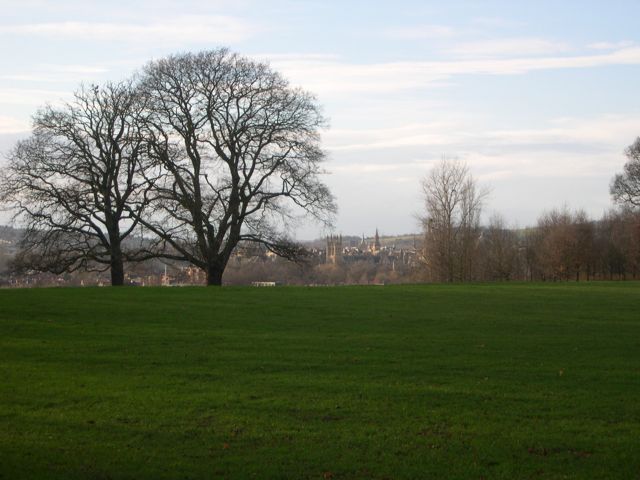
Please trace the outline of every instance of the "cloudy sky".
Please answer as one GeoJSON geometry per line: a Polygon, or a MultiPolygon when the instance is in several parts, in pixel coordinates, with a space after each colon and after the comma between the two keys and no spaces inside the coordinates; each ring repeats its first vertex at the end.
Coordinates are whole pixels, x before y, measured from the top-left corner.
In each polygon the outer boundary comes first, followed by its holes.
{"type": "MultiPolygon", "coordinates": [[[[148,61],[171,53],[227,46],[236,51],[268,62],[293,82],[316,94],[332,127],[322,137],[329,156],[326,181],[338,198],[340,211],[335,230],[346,234],[372,233],[377,226],[383,235],[418,231],[416,216],[421,210],[420,179],[443,155],[467,161],[476,178],[492,190],[486,213],[500,212],[513,225],[532,225],[542,211],[558,206],[580,207],[596,218],[611,206],[607,188],[611,177],[624,163],[623,149],[640,135],[640,3],[636,1],[418,1],[398,0],[391,2],[310,0],[306,1],[192,1],[146,0],[76,1],[0,0],[0,151],[9,148],[18,137],[28,134],[30,117],[40,104],[63,101],[80,83],[123,78],[148,61]]],[[[299,238],[313,238],[323,233],[318,226],[304,225],[298,231],[299,238]]]]}

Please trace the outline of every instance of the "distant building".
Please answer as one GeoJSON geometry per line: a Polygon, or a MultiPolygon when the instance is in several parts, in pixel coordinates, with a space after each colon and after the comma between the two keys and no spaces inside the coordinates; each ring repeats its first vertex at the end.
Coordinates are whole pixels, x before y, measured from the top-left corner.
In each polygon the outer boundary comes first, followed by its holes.
{"type": "Polygon", "coordinates": [[[204,270],[192,265],[183,268],[181,272],[185,278],[185,283],[193,285],[204,284],[206,281],[206,275],[204,270]]]}
{"type": "Polygon", "coordinates": [[[413,246],[404,244],[404,248],[397,248],[395,243],[383,246],[377,227],[374,236],[368,241],[363,233],[361,241],[352,239],[347,241],[348,246],[344,246],[342,235],[337,236],[331,235],[326,238],[326,250],[324,253],[324,259],[326,264],[336,264],[360,262],[366,262],[389,265],[394,271],[398,265],[409,266],[416,266],[418,259],[418,250],[414,236],[413,241],[413,246]]]}
{"type": "Polygon", "coordinates": [[[342,235],[336,236],[330,235],[332,236],[327,237],[326,260],[326,263],[331,264],[341,264],[343,261],[343,256],[342,235]]]}
{"type": "Polygon", "coordinates": [[[163,286],[170,286],[172,281],[172,279],[167,273],[167,267],[165,263],[164,274],[161,275],[160,280],[160,285],[163,286]]]}
{"type": "Polygon", "coordinates": [[[371,246],[370,250],[374,255],[379,253],[381,250],[381,245],[379,236],[378,229],[376,228],[374,240],[373,244],[371,246]]]}

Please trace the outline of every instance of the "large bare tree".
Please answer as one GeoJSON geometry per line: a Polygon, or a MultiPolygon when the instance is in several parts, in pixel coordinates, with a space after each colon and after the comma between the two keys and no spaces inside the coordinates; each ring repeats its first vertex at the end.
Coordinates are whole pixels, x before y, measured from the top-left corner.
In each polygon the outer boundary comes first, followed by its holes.
{"type": "Polygon", "coordinates": [[[620,174],[615,175],[611,185],[611,194],[615,202],[631,208],[640,208],[640,137],[638,137],[633,144],[626,149],[625,154],[628,160],[624,166],[624,172],[620,174]]]}
{"type": "Polygon", "coordinates": [[[480,216],[483,202],[488,194],[486,190],[479,188],[465,164],[456,160],[444,159],[433,168],[422,181],[426,213],[422,219],[425,231],[425,257],[431,279],[441,281],[464,281],[472,279],[480,235],[480,216]]]}
{"type": "Polygon", "coordinates": [[[143,192],[148,181],[140,173],[145,144],[138,128],[145,108],[129,82],[79,88],[70,102],[59,108],[47,106],[34,115],[32,136],[18,143],[9,156],[9,163],[3,171],[0,183],[0,201],[14,211],[17,223],[25,228],[16,262],[22,268],[58,273],[80,269],[110,270],[112,285],[122,285],[124,278],[123,262],[132,258],[134,252],[124,248],[125,241],[134,230],[144,205],[143,192]]]}
{"type": "Polygon", "coordinates": [[[336,208],[333,197],[319,177],[325,156],[320,147],[319,129],[325,124],[314,96],[292,86],[266,64],[256,62],[222,49],[193,54],[177,55],[149,63],[142,73],[141,86],[151,112],[146,131],[150,154],[164,173],[160,181],[156,182],[152,200],[153,210],[142,221],[169,249],[164,256],[188,261],[206,271],[208,285],[220,285],[227,262],[240,241],[258,242],[281,256],[295,257],[301,250],[287,238],[286,226],[298,211],[310,214],[320,221],[329,222],[336,208]]]}

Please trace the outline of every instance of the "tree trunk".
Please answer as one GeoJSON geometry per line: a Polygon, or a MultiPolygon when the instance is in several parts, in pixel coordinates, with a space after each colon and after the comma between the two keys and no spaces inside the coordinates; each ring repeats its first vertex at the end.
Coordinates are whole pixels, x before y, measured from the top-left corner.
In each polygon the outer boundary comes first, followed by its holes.
{"type": "Polygon", "coordinates": [[[124,274],[123,257],[121,245],[121,241],[118,221],[111,211],[107,210],[105,213],[105,224],[107,228],[109,241],[108,247],[110,255],[111,286],[124,286],[124,274]]]}
{"type": "Polygon", "coordinates": [[[114,249],[112,245],[112,250],[110,260],[111,284],[113,286],[123,286],[124,282],[124,269],[123,262],[122,253],[119,247],[115,248],[114,249]]]}
{"type": "Polygon", "coordinates": [[[206,271],[207,275],[207,286],[222,286],[222,277],[225,269],[225,265],[218,261],[213,261],[208,264],[206,271]]]}
{"type": "Polygon", "coordinates": [[[219,269],[213,268],[209,268],[207,272],[207,286],[222,286],[222,276],[223,272],[219,269]]]}

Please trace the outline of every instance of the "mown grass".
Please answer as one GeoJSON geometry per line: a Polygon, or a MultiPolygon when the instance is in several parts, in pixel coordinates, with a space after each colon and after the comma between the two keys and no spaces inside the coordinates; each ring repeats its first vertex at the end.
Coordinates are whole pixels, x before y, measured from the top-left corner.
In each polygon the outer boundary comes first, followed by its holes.
{"type": "Polygon", "coordinates": [[[557,478],[640,479],[640,283],[592,283],[584,284],[445,285],[317,288],[272,288],[58,289],[0,290],[0,478],[114,478],[318,478],[478,478],[495,479],[557,478]]]}

